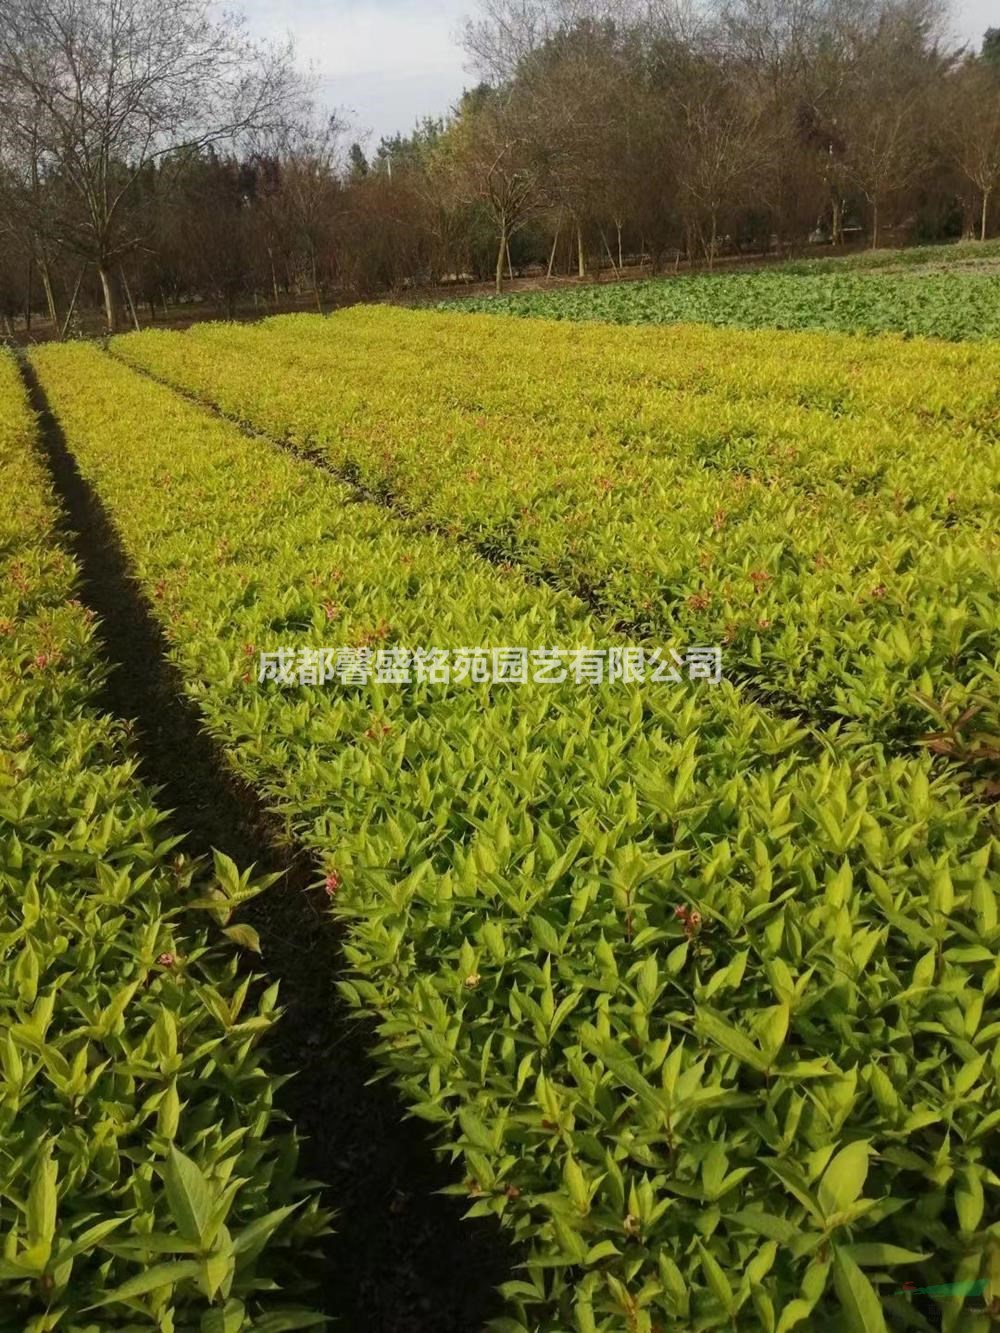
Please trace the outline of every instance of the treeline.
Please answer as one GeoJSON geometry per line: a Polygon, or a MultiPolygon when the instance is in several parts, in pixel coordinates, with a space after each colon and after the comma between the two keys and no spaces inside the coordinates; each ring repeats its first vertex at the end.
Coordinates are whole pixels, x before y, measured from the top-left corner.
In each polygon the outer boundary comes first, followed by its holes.
{"type": "Polygon", "coordinates": [[[154,318],[177,302],[203,299],[231,313],[243,302],[275,307],[292,297],[317,303],[453,280],[505,278],[532,265],[550,274],[699,261],[711,267],[721,254],[781,252],[808,242],[989,236],[1000,214],[1000,29],[987,31],[979,51],[957,49],[945,39],[947,15],[934,0],[727,0],[693,11],[681,0],[484,0],[463,41],[480,81],[444,120],[427,120],[410,135],[384,139],[369,157],[336,120],[318,121],[289,51],[254,45],[236,20],[213,21],[203,0],[2,0],[0,7],[0,316],[9,324],[37,312],[67,331],[83,307],[101,304],[107,323],[154,318]]]}

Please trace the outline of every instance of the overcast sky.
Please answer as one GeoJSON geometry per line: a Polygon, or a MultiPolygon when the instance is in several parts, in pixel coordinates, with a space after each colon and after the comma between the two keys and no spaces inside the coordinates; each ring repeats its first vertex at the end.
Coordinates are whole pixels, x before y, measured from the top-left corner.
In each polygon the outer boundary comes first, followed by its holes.
{"type": "MultiPolygon", "coordinates": [[[[464,68],[465,57],[456,40],[465,16],[475,12],[475,0],[336,0],[244,0],[241,6],[257,35],[281,38],[292,34],[300,62],[312,66],[320,81],[320,97],[329,108],[349,108],[357,129],[356,138],[370,131],[370,148],[385,134],[409,131],[424,114],[443,115],[475,77],[464,68]]],[[[999,0],[956,0],[956,36],[976,44],[987,27],[1000,25],[999,0]]]]}

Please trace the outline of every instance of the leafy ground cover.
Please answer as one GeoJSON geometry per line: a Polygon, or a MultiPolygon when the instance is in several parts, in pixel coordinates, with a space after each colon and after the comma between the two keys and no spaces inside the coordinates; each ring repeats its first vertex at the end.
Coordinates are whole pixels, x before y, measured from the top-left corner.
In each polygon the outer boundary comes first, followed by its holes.
{"type": "Polygon", "coordinates": [[[596,284],[544,292],[462,298],[438,308],[563,320],[594,320],[633,324],[695,322],[744,328],[818,329],[868,335],[889,332],[951,340],[1000,338],[1000,274],[953,271],[914,275],[904,265],[893,274],[844,267],[839,259],[739,274],[697,275],[614,284],[596,284]]]}
{"type": "Polygon", "coordinates": [[[869,249],[841,257],[815,258],[784,262],[781,266],[781,273],[808,273],[849,271],[871,272],[877,270],[912,269],[934,266],[945,269],[975,265],[990,265],[1000,259],[1000,240],[987,240],[913,246],[900,249],[883,248],[875,250],[869,249]]]}
{"type": "Polygon", "coordinates": [[[997,582],[1000,575],[997,437],[1000,403],[991,369],[995,348],[872,343],[872,363],[852,339],[771,333],[751,336],[708,329],[612,330],[357,308],[328,319],[280,318],[257,327],[205,326],[186,335],[147,333],[116,340],[118,355],[215,403],[226,413],[298,448],[318,451],[342,476],[441,530],[584,596],[604,614],[664,643],[722,643],[728,669],[778,707],[843,724],[852,743],[911,747],[922,740],[986,773],[1000,751],[997,582]]]}
{"type": "MultiPolygon", "coordinates": [[[[894,1294],[901,1276],[968,1281],[992,1272],[998,1235],[988,1220],[1000,1183],[987,1156],[1000,1077],[995,842],[992,814],[971,804],[928,757],[886,759],[774,717],[727,684],[682,692],[614,686],[456,684],[289,686],[255,679],[257,652],[270,647],[608,643],[608,632],[575,598],[479,561],[453,542],[400,521],[315,469],[263,444],[86,346],[39,350],[34,361],[81,468],[107,505],[192,696],[235,767],[323,861],[331,904],[349,929],[347,998],[379,1021],[379,1057],[462,1166],[471,1210],[502,1215],[524,1247],[525,1269],[504,1288],[511,1310],[503,1331],[759,1327],[932,1328],[927,1306],[894,1294]]],[[[986,1327],[959,1294],[940,1302],[946,1329],[986,1327]]]]}
{"type": "MultiPolygon", "coordinates": [[[[77,571],[55,536],[56,507],[33,447],[34,425],[13,359],[0,352],[0,821],[0,1224],[5,1238],[0,1268],[0,1327],[21,1333],[151,1328],[178,1333],[267,1333],[318,1326],[324,1321],[274,1295],[275,1279],[290,1280],[326,1222],[295,1173],[297,1144],[272,1109],[272,1087],[258,1046],[278,1014],[273,989],[253,1002],[231,948],[224,949],[179,914],[204,894],[250,895],[258,886],[221,858],[211,874],[181,854],[128,754],[123,727],[93,705],[103,674],[91,616],[73,597],[77,571]]],[[[223,897],[210,899],[223,918],[229,910],[223,897]]]]}

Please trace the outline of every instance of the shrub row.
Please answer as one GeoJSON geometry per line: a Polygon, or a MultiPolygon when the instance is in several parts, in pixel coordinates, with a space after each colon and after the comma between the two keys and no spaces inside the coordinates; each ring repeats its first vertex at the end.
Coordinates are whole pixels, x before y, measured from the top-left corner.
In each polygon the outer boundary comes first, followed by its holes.
{"type": "Polygon", "coordinates": [[[984,765],[997,757],[1000,634],[997,465],[988,434],[997,424],[996,393],[982,357],[973,364],[977,408],[961,407],[950,385],[933,424],[922,424],[904,404],[915,391],[915,367],[907,366],[907,394],[890,410],[907,428],[886,421],[889,404],[860,390],[842,418],[826,396],[820,409],[770,398],[761,381],[779,381],[788,336],[758,339],[726,381],[692,392],[716,331],[670,332],[668,350],[637,330],[577,329],[359,308],[329,319],[283,318],[256,328],[203,327],[188,334],[146,333],[117,341],[121,356],[214,402],[225,412],[295,446],[317,449],[341,474],[439,528],[588,597],[607,615],[663,642],[724,644],[729,667],[781,707],[844,722],[853,739],[908,747],[927,734],[945,751],[984,765]],[[673,387],[659,391],[654,378],[666,363],[673,387]],[[741,394],[744,370],[756,386],[741,394]]]}
{"type": "Polygon", "coordinates": [[[78,571],[55,537],[56,507],[33,449],[34,428],[13,358],[0,352],[0,799],[0,1230],[0,1327],[13,1333],[101,1333],[109,1329],[158,1329],[165,1333],[270,1333],[318,1326],[325,1321],[274,1296],[275,1279],[285,1279],[325,1226],[325,1218],[296,1175],[297,1145],[271,1104],[275,1085],[261,1059],[260,1040],[278,1017],[274,987],[253,1002],[231,948],[220,948],[182,912],[207,893],[218,915],[262,885],[219,856],[212,876],[177,848],[128,754],[123,726],[95,709],[94,694],[104,676],[91,614],[72,597],[78,571]]]}
{"type": "MultiPolygon", "coordinates": [[[[499,1214],[524,1246],[525,1270],[504,1287],[510,1308],[501,1331],[760,1327],[929,1328],[910,1300],[895,1294],[901,1275],[948,1282],[986,1276],[998,1239],[989,1219],[1000,1183],[988,1158],[1000,1071],[996,846],[992,823],[921,759],[847,753],[746,701],[731,687],[434,684],[290,686],[256,681],[257,653],[277,647],[607,643],[607,636],[572,598],[491,567],[363,502],[318,470],[299,464],[85,346],[33,354],[79,464],[110,510],[191,695],[236,768],[322,860],[332,906],[348,927],[346,997],[378,1022],[378,1052],[416,1113],[438,1127],[442,1148],[460,1159],[471,1212],[499,1214]]],[[[962,1296],[943,1302],[945,1328],[958,1328],[962,1296]]]]}

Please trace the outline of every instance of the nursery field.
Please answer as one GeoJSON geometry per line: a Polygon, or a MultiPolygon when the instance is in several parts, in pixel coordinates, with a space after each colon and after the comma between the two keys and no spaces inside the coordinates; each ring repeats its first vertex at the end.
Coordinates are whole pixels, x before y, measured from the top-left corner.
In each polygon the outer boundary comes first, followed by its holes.
{"type": "MultiPolygon", "coordinates": [[[[495,1333],[665,1333],[669,1330],[983,1330],[1000,1299],[996,1134],[1000,1128],[1000,846],[997,826],[1000,412],[996,344],[697,327],[645,328],[358,307],[347,311],[34,349],[29,360],[83,480],[103,506],[186,695],[229,767],[308,855],[344,937],[341,994],[372,1026],[372,1056],[434,1141],[471,1216],[497,1217],[516,1245],[495,1333]],[[721,650],[721,680],[677,670],[655,679],[581,669],[546,679],[434,673],[441,656],[511,651],[541,662],[562,646],[580,657],[721,650]],[[323,674],[329,648],[394,669],[323,674]]],[[[272,992],[249,1024],[229,941],[212,924],[181,942],[174,854],[114,724],[90,703],[104,668],[56,523],[13,361],[0,361],[0,458],[28,505],[0,502],[0,650],[11,670],[0,687],[0,879],[3,884],[7,1099],[0,1125],[0,1209],[10,1234],[0,1287],[21,1301],[34,1332],[144,1327],[274,1333],[316,1321],[264,1286],[288,1281],[288,1246],[309,1250],[328,1220],[293,1169],[293,1137],[271,1121],[266,1029],[276,1016],[272,992]],[[136,1186],[123,1197],[110,1122],[151,1127],[128,1151],[136,1186]],[[56,1097],[95,1121],[86,1135],[72,1114],[52,1144],[40,1133],[56,1097]],[[44,1273],[70,1314],[53,1316],[44,1273]],[[215,1014],[213,1058],[198,1042],[215,1014]]],[[[183,872],[237,897],[236,868],[220,861],[183,872]]]]}
{"type": "Polygon", "coordinates": [[[592,284],[550,291],[456,299],[438,308],[579,321],[597,320],[628,324],[669,324],[693,321],[744,328],[814,329],[871,334],[890,332],[951,340],[1000,339],[1000,271],[979,258],[964,268],[957,259],[941,262],[939,246],[913,252],[909,262],[899,262],[887,273],[877,260],[869,263],[840,259],[805,261],[747,273],[680,276],[631,282],[592,284]],[[916,272],[921,257],[929,272],[916,272]]]}
{"type": "Polygon", "coordinates": [[[729,672],[780,713],[838,727],[842,742],[905,752],[926,736],[976,770],[997,760],[1000,518],[1000,394],[995,377],[996,347],[881,341],[860,346],[850,338],[774,333],[747,335],[707,329],[622,330],[359,308],[328,318],[284,317],[253,327],[207,326],[186,335],[147,332],[115,343],[123,359],[205,398],[239,421],[322,459],[343,479],[488,558],[513,562],[540,580],[573,593],[613,623],[665,643],[722,645],[729,672]]]}

